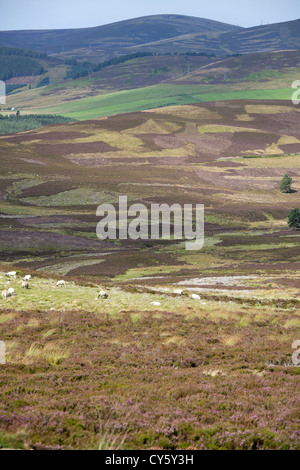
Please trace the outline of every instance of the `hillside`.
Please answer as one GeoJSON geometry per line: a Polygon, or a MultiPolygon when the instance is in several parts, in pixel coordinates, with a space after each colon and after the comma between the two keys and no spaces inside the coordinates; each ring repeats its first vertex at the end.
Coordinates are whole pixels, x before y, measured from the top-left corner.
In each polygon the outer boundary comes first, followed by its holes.
{"type": "Polygon", "coordinates": [[[299,369],[291,361],[293,343],[299,331],[300,232],[288,227],[287,216],[290,210],[299,206],[300,182],[300,108],[289,101],[238,100],[169,107],[80,122],[56,124],[25,132],[0,137],[0,283],[3,290],[13,286],[14,296],[2,300],[0,316],[1,338],[7,347],[6,364],[1,364],[0,443],[3,448],[46,449],[157,449],[169,452],[173,449],[299,449],[299,409],[297,397],[299,369]],[[186,251],[181,240],[98,240],[96,208],[103,202],[118,205],[119,195],[127,195],[129,204],[142,202],[149,210],[152,203],[205,204],[205,244],[202,250],[186,251]],[[279,182],[286,172],[293,178],[292,193],[279,192],[279,182]],[[20,287],[24,273],[32,276],[28,290],[20,287]],[[97,298],[101,288],[108,292],[108,299],[97,298]],[[18,271],[16,280],[4,275],[11,270],[18,271]],[[58,278],[66,281],[66,288],[56,288],[58,278]]]}
{"type": "Polygon", "coordinates": [[[187,51],[193,51],[198,52],[199,50],[208,52],[223,56],[227,54],[246,54],[258,52],[300,49],[300,19],[294,21],[265,25],[226,32],[219,32],[215,34],[199,32],[186,34],[175,38],[159,40],[136,47],[131,47],[130,50],[142,50],[153,51],[161,53],[184,53],[187,51]]]}
{"type": "Polygon", "coordinates": [[[222,85],[226,84],[229,87],[234,84],[242,88],[243,86],[248,87],[255,84],[256,88],[267,88],[274,85],[277,87],[280,82],[287,86],[292,83],[293,79],[300,71],[300,51],[283,51],[281,52],[271,52],[247,54],[222,60],[211,59],[211,63],[193,70],[188,74],[177,78],[172,81],[173,83],[194,85],[199,84],[222,85]]]}
{"type": "Polygon", "coordinates": [[[40,53],[33,51],[16,48],[0,47],[0,80],[7,82],[9,79],[22,76],[37,76],[42,74],[46,72],[42,64],[38,59],[45,59],[47,54],[40,53]]]}
{"type": "Polygon", "coordinates": [[[107,67],[92,75],[90,81],[88,78],[76,80],[62,81],[47,87],[22,91],[7,97],[8,106],[19,108],[22,113],[51,113],[60,114],[77,119],[90,119],[102,116],[180,104],[229,99],[291,99],[291,84],[299,74],[300,65],[300,51],[280,53],[262,53],[223,59],[197,56],[157,56],[143,57],[107,67]]]}
{"type": "MultiPolygon", "coordinates": [[[[66,262],[72,263],[72,255],[87,250],[94,254],[103,245],[95,238],[95,208],[101,201],[116,202],[118,195],[125,192],[132,201],[141,200],[147,203],[161,200],[170,203],[174,200],[206,203],[208,230],[220,232],[229,224],[232,231],[247,230],[254,226],[282,230],[286,227],[287,212],[299,203],[300,178],[299,167],[300,140],[299,109],[289,101],[236,101],[219,103],[205,103],[188,106],[179,106],[104,118],[93,121],[54,125],[28,132],[0,137],[1,187],[1,213],[15,216],[0,218],[2,229],[2,246],[5,251],[4,259],[16,260],[21,256],[25,264],[37,268],[50,268],[54,254],[63,250],[66,262]],[[278,192],[279,179],[286,171],[294,178],[294,193],[285,195],[278,192]],[[30,261],[32,251],[41,257],[40,261],[36,256],[30,261]],[[28,236],[20,238],[25,229],[28,236]],[[69,251],[71,258],[66,257],[69,251]]],[[[128,251],[136,250],[136,246],[125,242],[123,255],[113,255],[105,261],[84,269],[86,273],[107,275],[125,273],[133,259],[128,258],[128,251]],[[120,263],[120,256],[126,257],[120,263]]],[[[220,270],[227,254],[242,269],[237,252],[227,253],[225,241],[224,250],[215,248],[216,259],[214,265],[220,270]]],[[[149,259],[142,251],[148,247],[141,243],[141,263],[149,267],[154,260],[165,256],[158,245],[149,259]]],[[[280,269],[279,259],[288,262],[289,251],[280,250],[274,259],[268,258],[271,267],[280,269]]],[[[164,261],[174,266],[178,255],[176,243],[164,261]]],[[[249,266],[258,261],[260,254],[254,248],[249,259],[249,266]]],[[[239,244],[248,243],[247,237],[241,239],[239,244]]],[[[274,233],[269,235],[276,245],[276,237],[274,233]]],[[[261,243],[265,236],[257,234],[258,239],[261,243]]],[[[111,248],[120,249],[119,245],[110,244],[111,248]]],[[[103,246],[107,252],[108,247],[106,241],[103,246]]]]}
{"type": "Polygon", "coordinates": [[[18,90],[20,84],[24,86],[39,86],[49,83],[53,78],[57,80],[63,80],[66,73],[67,68],[61,60],[54,57],[47,56],[46,53],[26,49],[10,47],[0,47],[0,80],[5,81],[7,94],[15,90],[18,90]]]}
{"type": "Polygon", "coordinates": [[[0,32],[0,44],[16,47],[25,47],[29,49],[44,51],[48,53],[58,53],[75,49],[82,48],[92,49],[97,48],[112,52],[123,48],[127,48],[155,41],[171,38],[185,34],[213,32],[235,30],[239,30],[239,27],[207,19],[177,15],[153,15],[155,16],[142,17],[92,28],[40,31],[4,31],[0,32]]]}
{"type": "Polygon", "coordinates": [[[173,54],[191,52],[202,52],[213,53],[219,56],[224,56],[228,54],[245,54],[259,52],[300,49],[300,20],[286,22],[247,28],[243,28],[206,19],[176,15],[157,15],[153,16],[132,19],[98,27],[66,30],[32,31],[6,31],[0,32],[0,45],[26,48],[43,51],[52,54],[63,60],[73,58],[98,63],[114,57],[139,51],[144,51],[164,54],[169,53],[173,54]]]}

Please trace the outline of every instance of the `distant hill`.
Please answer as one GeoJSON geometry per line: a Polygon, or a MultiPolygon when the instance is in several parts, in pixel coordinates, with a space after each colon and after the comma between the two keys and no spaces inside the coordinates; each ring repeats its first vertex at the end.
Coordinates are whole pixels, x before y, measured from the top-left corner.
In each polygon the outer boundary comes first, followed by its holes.
{"type": "Polygon", "coordinates": [[[21,31],[6,31],[0,32],[0,46],[19,47],[45,52],[63,60],[71,57],[96,63],[104,61],[113,57],[136,52],[152,52],[162,54],[173,54],[191,52],[202,52],[213,53],[219,56],[224,56],[232,54],[246,54],[260,52],[269,52],[281,50],[300,50],[300,19],[287,22],[246,28],[207,19],[177,15],[155,15],[132,19],[97,27],[76,29],[21,31]]]}
{"type": "Polygon", "coordinates": [[[200,32],[187,34],[174,38],[161,40],[131,48],[131,50],[146,50],[151,52],[164,53],[183,53],[189,51],[204,51],[218,55],[237,54],[246,54],[260,52],[269,52],[281,50],[300,50],[300,18],[298,20],[254,27],[230,31],[229,32],[207,33],[200,32]]]}
{"type": "Polygon", "coordinates": [[[35,50],[43,51],[49,53],[59,53],[76,49],[85,48],[90,49],[101,48],[112,52],[121,48],[128,48],[149,43],[156,41],[173,38],[187,34],[202,33],[210,33],[230,31],[237,31],[241,29],[240,27],[207,19],[177,15],[156,15],[132,19],[92,28],[52,30],[16,31],[6,31],[0,32],[0,45],[14,47],[23,47],[35,50]]]}

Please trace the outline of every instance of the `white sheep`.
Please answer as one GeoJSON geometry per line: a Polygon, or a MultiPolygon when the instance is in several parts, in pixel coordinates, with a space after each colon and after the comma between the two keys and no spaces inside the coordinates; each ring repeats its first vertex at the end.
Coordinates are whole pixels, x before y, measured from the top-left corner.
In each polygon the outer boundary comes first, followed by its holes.
{"type": "Polygon", "coordinates": [[[152,303],[151,301],[151,305],[157,306],[161,306],[161,303],[157,301],[153,301],[152,303]]]}
{"type": "Polygon", "coordinates": [[[29,289],[29,283],[28,282],[23,280],[21,284],[22,285],[22,289],[23,288],[29,289]]]}
{"type": "Polygon", "coordinates": [[[2,298],[3,300],[14,295],[14,289],[12,288],[7,289],[9,290],[3,290],[2,293],[2,298]]]}
{"type": "Polygon", "coordinates": [[[3,290],[2,293],[2,299],[4,300],[8,297],[10,296],[7,290],[3,290]]]}
{"type": "Polygon", "coordinates": [[[196,300],[200,300],[200,296],[198,294],[194,294],[194,292],[191,297],[192,299],[196,300]]]}
{"type": "Polygon", "coordinates": [[[6,276],[16,278],[16,271],[12,271],[7,273],[6,272],[6,276]]]}
{"type": "Polygon", "coordinates": [[[172,292],[175,294],[177,294],[182,295],[183,291],[182,289],[176,289],[172,292]]]}
{"type": "Polygon", "coordinates": [[[31,275],[25,275],[23,279],[23,281],[27,281],[31,280],[31,275]]]}
{"type": "Polygon", "coordinates": [[[66,284],[64,280],[59,280],[56,285],[56,287],[63,287],[61,286],[66,287],[66,284]]]}
{"type": "Polygon", "coordinates": [[[102,291],[102,289],[99,293],[98,298],[99,299],[100,297],[106,299],[108,298],[108,293],[106,291],[102,291]]]}

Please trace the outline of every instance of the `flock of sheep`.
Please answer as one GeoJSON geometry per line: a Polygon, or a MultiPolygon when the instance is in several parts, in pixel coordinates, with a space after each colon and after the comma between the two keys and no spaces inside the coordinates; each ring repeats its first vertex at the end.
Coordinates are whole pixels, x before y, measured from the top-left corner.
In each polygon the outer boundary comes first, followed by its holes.
{"type": "MultiPolygon", "coordinates": [[[[4,300],[7,298],[14,296],[15,291],[13,287],[9,287],[9,288],[2,291],[2,299],[4,300]]],[[[21,282],[22,288],[29,289],[29,282],[31,279],[31,275],[25,275],[21,282]]],[[[17,275],[17,271],[11,271],[5,274],[5,275],[10,278],[16,279],[17,275]]],[[[97,298],[102,298],[107,299],[108,295],[106,291],[101,290],[97,298]]],[[[56,287],[66,287],[66,284],[64,280],[60,280],[56,282],[56,287]]]]}
{"type": "MultiPolygon", "coordinates": [[[[14,288],[10,287],[9,288],[2,291],[2,298],[3,300],[14,295],[14,288]]],[[[29,288],[29,282],[27,282],[31,279],[31,275],[25,275],[22,281],[22,288],[30,289],[29,288]]],[[[18,274],[14,271],[13,271],[6,273],[7,274],[5,275],[11,278],[16,278],[16,274],[18,274]]]]}
{"type": "MultiPolygon", "coordinates": [[[[13,296],[15,291],[13,287],[9,287],[9,288],[2,291],[2,299],[4,300],[9,297],[13,296]]],[[[31,275],[25,275],[22,281],[21,282],[22,288],[27,289],[29,289],[29,282],[31,279],[31,275]]],[[[103,299],[107,299],[109,294],[105,291],[101,290],[99,293],[98,297],[95,298],[97,299],[101,298],[103,299]]],[[[16,271],[11,271],[5,274],[7,277],[12,278],[16,279],[17,275],[16,271]]],[[[60,280],[56,282],[56,287],[66,287],[66,284],[64,280],[60,280]]],[[[181,289],[175,289],[173,292],[174,294],[181,295],[184,293],[181,289]]],[[[197,294],[193,293],[190,297],[195,300],[200,300],[200,296],[197,294]]],[[[157,306],[161,306],[161,303],[157,301],[153,301],[150,305],[157,306]]]]}

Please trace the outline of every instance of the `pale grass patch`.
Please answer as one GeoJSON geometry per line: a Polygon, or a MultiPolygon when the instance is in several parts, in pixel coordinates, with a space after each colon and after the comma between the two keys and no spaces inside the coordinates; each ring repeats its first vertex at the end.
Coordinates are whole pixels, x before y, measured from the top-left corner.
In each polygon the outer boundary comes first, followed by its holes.
{"type": "Polygon", "coordinates": [[[187,342],[186,339],[181,336],[175,336],[177,335],[167,338],[164,342],[163,340],[163,344],[167,345],[171,344],[182,345],[186,345],[187,342]]]}
{"type": "Polygon", "coordinates": [[[266,148],[264,154],[267,155],[273,155],[275,154],[282,155],[284,154],[283,150],[279,149],[278,147],[278,143],[272,143],[271,145],[266,148]]]}
{"type": "Polygon", "coordinates": [[[194,118],[199,118],[203,121],[204,120],[214,120],[214,121],[222,119],[219,113],[205,108],[198,108],[193,106],[185,105],[177,105],[173,106],[144,111],[146,112],[153,112],[156,114],[167,114],[174,113],[178,117],[191,119],[194,118]]]}
{"type": "Polygon", "coordinates": [[[42,334],[42,338],[44,338],[44,339],[51,336],[56,333],[57,330],[54,328],[52,329],[50,329],[43,333],[42,334]]]}
{"type": "Polygon", "coordinates": [[[199,133],[223,133],[244,132],[250,132],[261,133],[265,133],[265,131],[250,128],[234,126],[230,126],[214,124],[209,124],[211,125],[201,125],[197,127],[199,133]]]}
{"type": "Polygon", "coordinates": [[[113,338],[107,341],[107,343],[115,345],[118,345],[123,347],[127,347],[135,343],[125,342],[120,339],[120,338],[114,337],[116,338],[113,338]]]}
{"type": "Polygon", "coordinates": [[[127,133],[140,134],[148,133],[161,134],[169,134],[174,132],[180,129],[181,127],[175,123],[169,122],[156,121],[152,119],[149,119],[149,120],[142,124],[136,127],[127,129],[123,132],[127,133]]]}
{"type": "MultiPolygon", "coordinates": [[[[142,140],[134,136],[124,132],[106,131],[101,129],[92,136],[85,138],[76,139],[75,142],[85,143],[86,142],[101,141],[106,143],[114,147],[120,148],[124,151],[122,153],[129,151],[137,151],[138,147],[143,147],[143,143],[142,140]]],[[[104,158],[109,158],[102,154],[98,153],[96,154],[88,154],[91,155],[99,155],[104,158]]],[[[70,140],[70,143],[74,142],[74,140],[70,140]]],[[[74,155],[74,158],[78,157],[78,155],[74,155]]],[[[109,152],[109,154],[113,154],[113,152],[109,152]]]]}
{"type": "Polygon", "coordinates": [[[257,369],[253,369],[249,371],[251,372],[251,373],[256,376],[263,377],[265,375],[265,371],[261,371],[257,369]]]}
{"type": "Polygon", "coordinates": [[[153,316],[153,318],[157,319],[161,319],[162,317],[162,315],[161,314],[155,313],[153,316]]]}
{"type": "MultiPolygon", "coordinates": [[[[278,335],[272,334],[271,335],[267,335],[268,340],[272,341],[276,341],[282,343],[287,343],[292,342],[291,335],[292,334],[282,334],[278,335]]],[[[278,319],[275,318],[271,323],[278,324],[278,319]]]]}
{"type": "Polygon", "coordinates": [[[248,114],[274,114],[289,113],[295,111],[299,111],[296,106],[292,107],[293,106],[281,106],[267,105],[261,104],[259,105],[247,105],[246,104],[245,109],[248,114]]]}
{"type": "MultiPolygon", "coordinates": [[[[294,168],[300,165],[300,155],[293,155],[291,156],[280,156],[282,157],[267,156],[263,158],[252,158],[242,159],[243,163],[248,167],[253,168],[283,168],[283,172],[284,174],[284,169],[289,168],[294,168]]],[[[278,153],[278,151],[275,152],[278,153]]]]}
{"type": "Polygon", "coordinates": [[[69,356],[69,350],[65,346],[62,341],[54,341],[47,343],[44,347],[34,342],[25,353],[26,358],[40,359],[44,359],[51,365],[59,365],[65,359],[69,356]]]}
{"type": "Polygon", "coordinates": [[[223,339],[224,344],[229,347],[234,346],[239,342],[240,338],[240,336],[238,335],[230,335],[223,339]]]}
{"type": "Polygon", "coordinates": [[[6,354],[9,356],[10,353],[17,348],[18,348],[19,344],[17,341],[5,341],[6,349],[6,354]]]}
{"type": "Polygon", "coordinates": [[[223,309],[219,309],[217,310],[213,310],[209,312],[209,318],[216,320],[229,320],[236,317],[236,315],[232,312],[226,311],[223,309]]]}
{"type": "Polygon", "coordinates": [[[62,361],[62,360],[67,358],[69,355],[69,351],[61,341],[54,341],[47,343],[44,348],[44,355],[45,359],[49,362],[50,365],[59,365],[62,361]]]}
{"type": "Polygon", "coordinates": [[[300,318],[298,319],[299,318],[295,318],[288,320],[284,325],[283,324],[284,328],[288,329],[289,328],[300,328],[300,318]]]}
{"type": "Polygon", "coordinates": [[[279,138],[277,145],[281,145],[290,144],[299,143],[299,139],[293,136],[285,135],[284,135],[279,138]]]}
{"type": "Polygon", "coordinates": [[[255,119],[247,114],[238,114],[240,115],[236,115],[236,120],[241,121],[252,121],[255,119]]]}
{"type": "Polygon", "coordinates": [[[27,327],[32,328],[38,328],[40,325],[40,321],[34,318],[32,318],[32,320],[31,318],[27,324],[27,327]]]}
{"type": "Polygon", "coordinates": [[[142,315],[138,313],[132,313],[134,314],[130,314],[130,318],[132,322],[132,323],[136,323],[138,321],[142,318],[142,315]]]}
{"type": "Polygon", "coordinates": [[[203,375],[214,377],[219,376],[224,376],[226,375],[225,372],[224,372],[219,369],[208,369],[210,370],[205,370],[201,373],[203,373],[203,375]]]}
{"type": "Polygon", "coordinates": [[[246,327],[248,326],[250,322],[249,318],[248,318],[245,316],[244,316],[240,319],[239,324],[242,327],[246,327]]]}
{"type": "MultiPolygon", "coordinates": [[[[109,431],[111,427],[110,419],[106,422],[105,426],[100,422],[100,439],[98,447],[98,450],[122,450],[128,433],[127,430],[117,432],[113,430],[109,431]],[[105,427],[107,428],[105,431],[105,427]]],[[[130,413],[128,413],[127,416],[124,416],[123,421],[125,422],[130,418],[130,413]]]]}
{"type": "Polygon", "coordinates": [[[0,324],[2,324],[6,322],[11,320],[16,317],[16,315],[12,313],[8,313],[6,314],[0,314],[0,324]]]}

